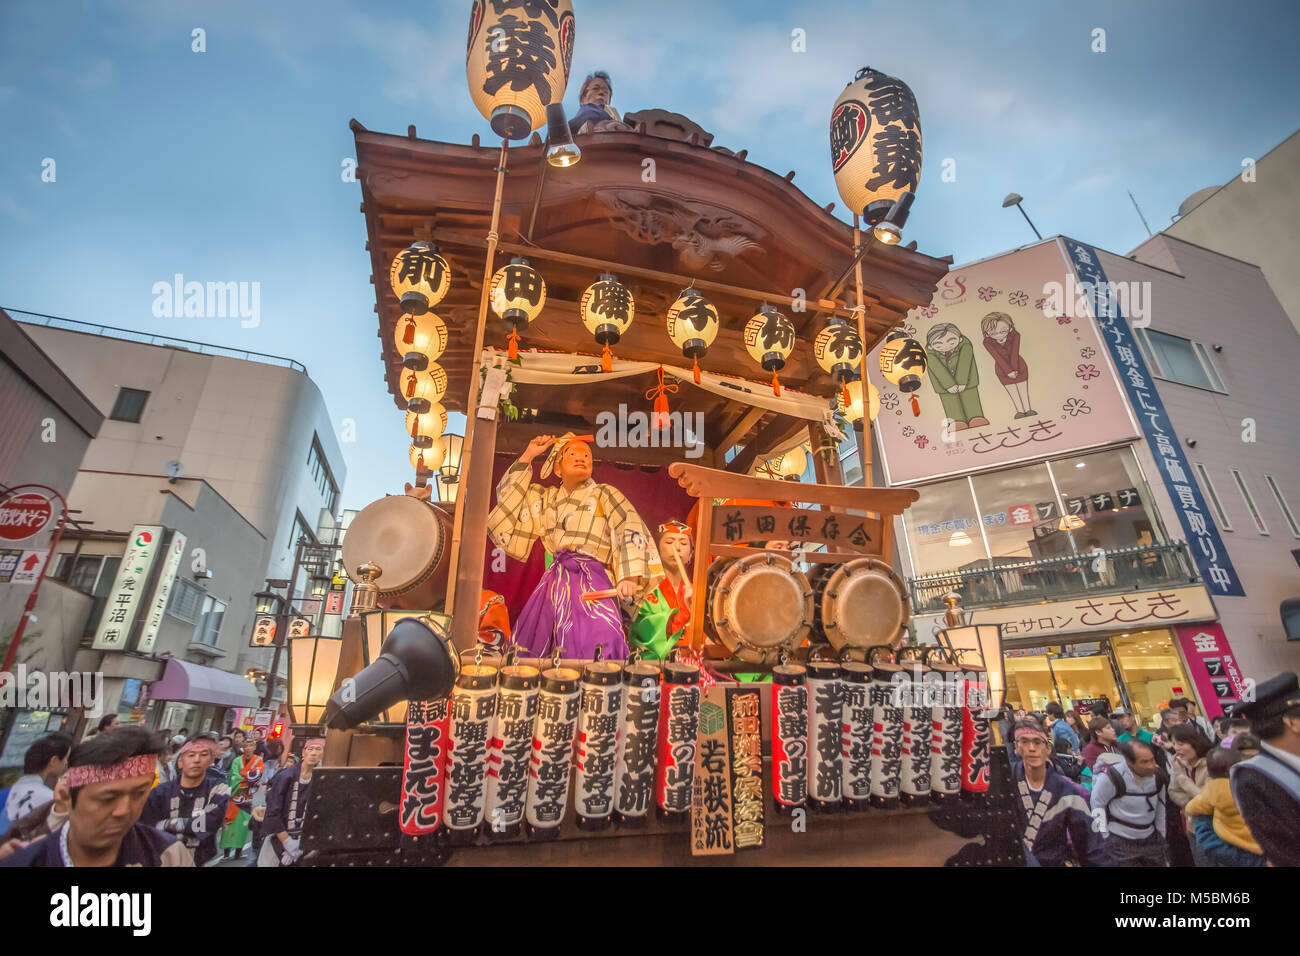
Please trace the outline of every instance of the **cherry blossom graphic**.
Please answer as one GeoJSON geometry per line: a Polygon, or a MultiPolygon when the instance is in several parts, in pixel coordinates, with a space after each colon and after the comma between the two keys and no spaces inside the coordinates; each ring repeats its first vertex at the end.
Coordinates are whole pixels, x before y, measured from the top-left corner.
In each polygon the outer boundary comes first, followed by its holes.
{"type": "Polygon", "coordinates": [[[1092,410],[1085,400],[1077,398],[1069,398],[1062,406],[1062,411],[1066,412],[1073,417],[1090,414],[1092,410]]]}
{"type": "Polygon", "coordinates": [[[1059,325],[1066,325],[1071,324],[1072,320],[1069,316],[1058,316],[1056,320],[1059,325]]]}
{"type": "Polygon", "coordinates": [[[1090,364],[1079,364],[1076,369],[1076,377],[1085,381],[1099,377],[1101,373],[1097,370],[1095,366],[1090,364]]]}
{"type": "Polygon", "coordinates": [[[993,289],[991,286],[983,286],[978,289],[978,295],[981,300],[987,302],[991,300],[998,294],[998,290],[993,289]]]}
{"type": "Polygon", "coordinates": [[[1080,350],[1080,357],[1086,359],[1092,359],[1096,354],[1096,350],[1089,346],[1080,350]]]}
{"type": "Polygon", "coordinates": [[[912,437],[915,433],[915,429],[910,425],[905,425],[902,430],[902,435],[905,437],[912,437]]]}
{"type": "Polygon", "coordinates": [[[1044,311],[1045,306],[1048,301],[1047,297],[1038,298],[1034,303],[1034,308],[1039,311],[1044,311]]]}
{"type": "Polygon", "coordinates": [[[905,321],[901,326],[901,330],[910,337],[915,337],[917,334],[917,327],[905,321]]]}
{"type": "Polygon", "coordinates": [[[892,410],[898,407],[899,401],[899,394],[896,392],[884,392],[881,396],[881,403],[884,408],[892,410]]]}
{"type": "Polygon", "coordinates": [[[917,435],[914,441],[918,448],[924,449],[929,443],[929,439],[924,435],[917,435]]]}
{"type": "Polygon", "coordinates": [[[930,305],[920,310],[922,315],[927,318],[931,318],[938,313],[939,309],[937,305],[930,305]]]}
{"type": "Polygon", "coordinates": [[[1024,306],[1028,301],[1028,294],[1022,291],[1018,290],[1009,294],[1008,299],[1011,305],[1024,306]]]}

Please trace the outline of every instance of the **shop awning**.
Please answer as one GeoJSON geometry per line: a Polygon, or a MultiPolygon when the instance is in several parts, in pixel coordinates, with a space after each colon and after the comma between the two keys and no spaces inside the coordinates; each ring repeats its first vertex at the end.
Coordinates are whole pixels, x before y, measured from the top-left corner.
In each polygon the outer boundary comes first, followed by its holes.
{"type": "Polygon", "coordinates": [[[255,707],[260,702],[254,685],[246,678],[217,669],[169,658],[162,679],[154,683],[150,690],[150,698],[157,700],[239,707],[255,707]]]}

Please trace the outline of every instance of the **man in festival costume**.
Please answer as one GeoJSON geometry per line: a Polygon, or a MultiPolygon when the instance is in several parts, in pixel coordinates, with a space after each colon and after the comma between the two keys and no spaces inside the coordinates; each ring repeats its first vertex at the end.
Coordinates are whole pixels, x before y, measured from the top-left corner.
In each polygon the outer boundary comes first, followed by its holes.
{"type": "Polygon", "coordinates": [[[1258,685],[1254,702],[1234,707],[1232,716],[1250,719],[1252,733],[1262,741],[1261,752],[1251,759],[1232,766],[1230,772],[1231,792],[1241,815],[1269,863],[1275,866],[1300,866],[1300,690],[1295,673],[1282,673],[1258,685]]]}
{"type": "Polygon", "coordinates": [[[310,738],[303,744],[301,765],[297,768],[290,768],[276,776],[268,791],[265,816],[262,825],[263,832],[267,834],[258,859],[258,867],[293,866],[302,857],[299,842],[305,816],[313,771],[323,758],[325,738],[310,738]]]}
{"type": "Polygon", "coordinates": [[[664,569],[664,577],[641,605],[628,633],[629,642],[639,647],[644,658],[665,660],[675,645],[683,640],[689,622],[693,590],[688,574],[692,559],[693,538],[690,526],[676,519],[672,519],[659,526],[658,550],[664,569]]]}
{"type": "Polygon", "coordinates": [[[244,845],[248,842],[253,797],[264,781],[265,763],[257,751],[258,740],[250,736],[243,740],[243,754],[232,763],[228,776],[230,798],[225,817],[226,825],[220,839],[220,846],[227,858],[241,859],[244,845]]]}
{"type": "Polygon", "coordinates": [[[194,866],[192,854],[172,835],[138,822],[155,779],[157,755],[162,746],[156,736],[142,727],[128,726],[101,733],[73,747],[64,779],[70,795],[69,821],[50,835],[31,844],[0,861],[0,866],[25,867],[194,866]]]}
{"type": "Polygon", "coordinates": [[[1023,719],[1016,722],[1014,731],[1015,751],[1020,759],[1012,764],[1013,776],[1018,792],[1017,815],[1029,866],[1064,866],[1071,859],[1084,866],[1109,866],[1111,861],[1100,833],[1094,829],[1087,791],[1058,772],[1052,761],[1052,744],[1046,732],[1036,720],[1023,719]]]}
{"type": "Polygon", "coordinates": [[[24,774],[10,788],[0,816],[0,830],[7,829],[10,824],[15,823],[53,800],[53,786],[67,766],[67,759],[73,743],[69,734],[53,733],[38,739],[27,750],[24,757],[24,774]]]}
{"type": "Polygon", "coordinates": [[[221,775],[209,772],[216,758],[217,748],[216,743],[204,737],[186,743],[181,747],[177,758],[178,774],[174,779],[160,784],[150,793],[141,817],[142,823],[176,835],[192,853],[196,866],[202,866],[217,856],[217,837],[225,817],[231,790],[221,775]]]}
{"type": "Polygon", "coordinates": [[[624,495],[612,486],[592,481],[592,455],[588,439],[567,434],[558,439],[546,435],[534,438],[515,464],[511,465],[497,485],[498,502],[488,518],[488,533],[493,542],[518,561],[526,560],[535,541],[540,538],[552,561],[515,622],[514,640],[521,648],[544,657],[557,644],[568,658],[591,657],[598,646],[606,658],[625,658],[628,653],[618,603],[611,597],[583,602],[582,595],[602,591],[616,591],[618,599],[630,605],[645,597],[663,575],[658,552],[642,519],[624,495]],[[540,475],[545,480],[554,470],[562,481],[558,487],[531,483],[533,459],[549,450],[540,475]]]}

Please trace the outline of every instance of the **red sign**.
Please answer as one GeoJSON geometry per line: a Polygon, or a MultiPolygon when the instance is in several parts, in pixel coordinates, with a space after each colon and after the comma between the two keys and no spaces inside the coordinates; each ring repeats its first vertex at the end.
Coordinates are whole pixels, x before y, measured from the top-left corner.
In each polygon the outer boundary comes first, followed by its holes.
{"type": "Polygon", "coordinates": [[[35,493],[24,493],[10,497],[0,505],[0,538],[11,541],[19,541],[30,537],[43,530],[50,520],[52,513],[51,502],[42,495],[35,493]]]}
{"type": "Polygon", "coordinates": [[[1225,705],[1234,703],[1242,698],[1245,687],[1237,662],[1221,625],[1217,621],[1199,624],[1177,625],[1175,631],[1200,701],[1201,714],[1209,718],[1221,716],[1225,705]]]}
{"type": "Polygon", "coordinates": [[[344,595],[342,592],[332,591],[326,596],[325,614],[339,615],[343,613],[343,607],[344,595]]]}
{"type": "Polygon", "coordinates": [[[1010,520],[1013,525],[1022,525],[1033,524],[1035,520],[1035,513],[1032,505],[1026,504],[1009,507],[1008,512],[1010,520]]]}

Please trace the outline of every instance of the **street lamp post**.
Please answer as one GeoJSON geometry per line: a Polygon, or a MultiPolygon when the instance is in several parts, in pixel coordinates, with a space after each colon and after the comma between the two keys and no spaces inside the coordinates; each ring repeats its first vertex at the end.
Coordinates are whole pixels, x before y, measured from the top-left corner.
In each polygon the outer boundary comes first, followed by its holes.
{"type": "Polygon", "coordinates": [[[1020,195],[1013,192],[1008,194],[1004,199],[1002,205],[1003,208],[1014,206],[1019,209],[1022,214],[1039,240],[1043,238],[1024,210],[1022,205],[1023,199],[1020,195]]]}

